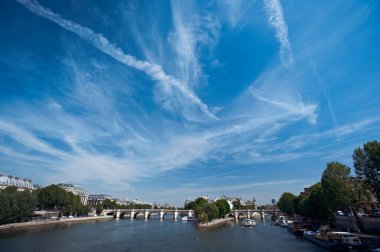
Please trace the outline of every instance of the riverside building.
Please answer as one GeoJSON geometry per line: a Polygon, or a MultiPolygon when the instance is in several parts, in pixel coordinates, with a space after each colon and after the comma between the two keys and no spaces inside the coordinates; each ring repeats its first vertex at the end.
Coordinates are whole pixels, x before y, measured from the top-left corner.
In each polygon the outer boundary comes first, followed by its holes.
{"type": "Polygon", "coordinates": [[[28,179],[23,179],[16,177],[12,176],[0,175],[0,188],[1,190],[6,188],[7,187],[12,186],[17,187],[18,192],[19,191],[27,190],[31,190],[35,189],[33,187],[32,180],[28,179]]]}
{"type": "Polygon", "coordinates": [[[104,200],[109,199],[109,200],[113,200],[112,196],[105,194],[97,194],[95,195],[90,195],[89,194],[87,203],[88,205],[93,207],[98,205],[103,204],[104,200]]]}
{"type": "Polygon", "coordinates": [[[80,197],[81,202],[83,205],[87,205],[87,203],[89,195],[83,187],[76,185],[73,184],[59,183],[58,186],[69,192],[71,192],[75,195],[81,196],[80,197]]]}

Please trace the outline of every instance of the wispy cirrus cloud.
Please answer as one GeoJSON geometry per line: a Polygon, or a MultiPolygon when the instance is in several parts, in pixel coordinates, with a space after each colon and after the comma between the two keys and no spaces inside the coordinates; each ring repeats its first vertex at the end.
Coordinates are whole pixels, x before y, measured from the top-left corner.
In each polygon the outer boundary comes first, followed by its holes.
{"type": "Polygon", "coordinates": [[[312,58],[310,56],[310,60],[312,71],[316,79],[318,84],[322,90],[328,105],[329,110],[331,118],[333,122],[333,126],[335,130],[338,126],[338,125],[334,110],[332,105],[331,98],[326,89],[322,81],[321,77],[318,72],[315,64],[312,58]]]}
{"type": "Polygon", "coordinates": [[[124,53],[121,48],[119,48],[109,42],[103,35],[96,33],[90,29],[69,20],[63,18],[58,14],[40,5],[37,1],[27,0],[17,0],[19,2],[33,13],[49,20],[57,24],[63,28],[76,34],[103,52],[109,55],[120,62],[128,66],[132,67],[145,73],[155,80],[160,82],[164,86],[164,90],[168,92],[173,88],[177,90],[187,99],[193,104],[197,106],[202,112],[211,118],[216,119],[216,116],[209,111],[208,107],[188,86],[172,76],[165,73],[161,66],[150,62],[136,59],[134,56],[124,53]]]}
{"type": "Polygon", "coordinates": [[[213,51],[219,40],[221,25],[219,20],[214,13],[209,11],[207,7],[201,8],[192,2],[184,2],[173,0],[171,3],[171,11],[173,23],[173,28],[168,35],[168,39],[171,48],[175,54],[177,63],[174,70],[177,76],[180,76],[181,80],[187,83],[191,86],[205,86],[207,79],[204,75],[202,67],[205,65],[199,62],[208,58],[212,58],[213,51]]]}
{"type": "Polygon", "coordinates": [[[252,8],[255,3],[255,1],[236,0],[225,0],[221,1],[217,1],[220,11],[220,18],[227,21],[228,24],[233,28],[241,29],[251,21],[250,17],[250,13],[252,10],[252,8]]]}
{"type": "Polygon", "coordinates": [[[315,124],[318,116],[316,112],[318,105],[316,104],[307,104],[305,105],[300,97],[299,101],[295,103],[289,103],[278,100],[267,98],[261,95],[259,90],[252,90],[252,95],[259,100],[265,102],[281,109],[293,115],[299,115],[308,119],[310,123],[315,124]]]}
{"type": "Polygon", "coordinates": [[[264,0],[265,7],[270,25],[275,29],[276,37],[280,44],[280,54],[282,65],[286,68],[290,68],[293,64],[293,56],[292,47],[288,35],[288,27],[284,17],[284,15],[280,0],[264,0]]]}

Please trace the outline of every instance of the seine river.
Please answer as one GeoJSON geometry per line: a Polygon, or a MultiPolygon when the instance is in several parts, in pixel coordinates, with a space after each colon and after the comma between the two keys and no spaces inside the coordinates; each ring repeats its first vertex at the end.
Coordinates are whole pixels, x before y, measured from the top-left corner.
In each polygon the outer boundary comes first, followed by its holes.
{"type": "Polygon", "coordinates": [[[109,220],[58,224],[54,225],[36,227],[19,230],[9,230],[0,232],[0,251],[36,251],[40,252],[45,251],[133,251],[248,251],[278,251],[282,252],[289,251],[326,251],[300,237],[294,236],[281,227],[271,225],[269,220],[265,221],[257,220],[256,228],[245,228],[240,226],[238,222],[233,221],[226,225],[212,230],[199,230],[191,223],[167,219],[163,220],[153,219],[146,220],[142,219],[113,219],[109,220]]]}

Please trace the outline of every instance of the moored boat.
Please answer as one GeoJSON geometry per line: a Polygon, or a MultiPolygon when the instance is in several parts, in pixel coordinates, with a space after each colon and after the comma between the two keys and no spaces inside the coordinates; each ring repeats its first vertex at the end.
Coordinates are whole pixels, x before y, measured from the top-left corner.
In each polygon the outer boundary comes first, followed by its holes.
{"type": "Polygon", "coordinates": [[[185,222],[186,221],[192,221],[195,219],[192,217],[184,216],[180,219],[185,222]]]}
{"type": "Polygon", "coordinates": [[[287,220],[289,219],[285,216],[279,216],[274,224],[275,225],[281,226],[283,227],[287,227],[289,223],[293,222],[291,220],[287,220]]]}
{"type": "Polygon", "coordinates": [[[303,235],[305,239],[309,240],[319,245],[331,250],[336,250],[361,249],[365,249],[359,237],[354,234],[347,232],[320,232],[308,231],[304,231],[303,235]]]}
{"type": "Polygon", "coordinates": [[[339,247],[338,242],[333,240],[323,239],[320,233],[312,231],[304,231],[304,235],[303,233],[304,238],[315,243],[328,249],[335,250],[339,249],[339,247]]]}
{"type": "Polygon", "coordinates": [[[245,219],[242,221],[242,225],[245,227],[255,227],[256,225],[256,221],[252,219],[245,219]]]}
{"type": "Polygon", "coordinates": [[[288,224],[286,227],[289,232],[297,236],[302,236],[304,232],[305,230],[306,232],[306,228],[304,228],[302,224],[298,221],[294,221],[289,223],[288,224]]]}

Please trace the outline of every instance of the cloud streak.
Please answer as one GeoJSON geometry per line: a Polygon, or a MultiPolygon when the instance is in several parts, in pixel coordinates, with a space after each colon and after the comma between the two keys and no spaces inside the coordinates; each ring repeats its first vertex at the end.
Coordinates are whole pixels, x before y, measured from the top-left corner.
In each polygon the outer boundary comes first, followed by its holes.
{"type": "Polygon", "coordinates": [[[177,90],[193,104],[199,107],[200,110],[210,118],[216,119],[216,116],[210,112],[207,105],[201,101],[201,99],[190,89],[183,83],[172,76],[165,73],[161,66],[156,64],[141,60],[136,59],[133,55],[126,54],[119,48],[112,44],[102,35],[95,32],[88,28],[66,19],[62,18],[61,16],[42,6],[37,1],[29,0],[16,0],[33,13],[49,20],[57,24],[63,28],[76,34],[84,40],[88,42],[101,51],[107,54],[123,64],[141,71],[145,73],[155,80],[160,82],[168,89],[174,88],[177,90]]]}
{"type": "Polygon", "coordinates": [[[335,130],[336,130],[338,126],[334,110],[332,104],[331,99],[325,87],[322,82],[321,78],[317,71],[316,65],[315,65],[314,61],[310,55],[310,62],[312,70],[313,73],[318,83],[318,84],[322,90],[328,105],[329,110],[331,118],[333,122],[333,126],[335,130]]]}
{"type": "Polygon", "coordinates": [[[293,64],[293,56],[292,47],[289,40],[288,35],[288,27],[284,17],[283,10],[281,4],[279,0],[264,0],[265,7],[269,23],[275,29],[276,37],[280,44],[280,54],[282,65],[286,68],[290,68],[293,64]]]}
{"type": "Polygon", "coordinates": [[[315,124],[318,116],[316,112],[316,111],[318,107],[316,104],[311,104],[305,105],[301,99],[301,97],[299,102],[295,104],[288,103],[276,100],[267,98],[262,96],[258,90],[253,90],[252,92],[253,96],[259,100],[267,103],[284,110],[294,115],[300,115],[300,116],[308,118],[308,119],[310,123],[315,124]]]}

